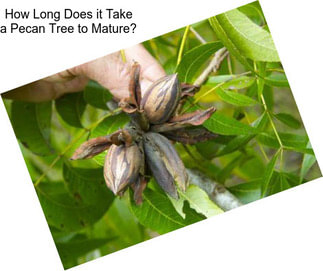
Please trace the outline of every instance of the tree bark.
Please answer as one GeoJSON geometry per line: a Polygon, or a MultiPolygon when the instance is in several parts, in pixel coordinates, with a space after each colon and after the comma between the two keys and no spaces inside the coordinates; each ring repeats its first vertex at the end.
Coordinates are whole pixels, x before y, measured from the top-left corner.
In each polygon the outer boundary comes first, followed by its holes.
{"type": "Polygon", "coordinates": [[[197,170],[187,169],[187,171],[189,178],[190,183],[200,187],[203,190],[208,194],[209,198],[225,211],[227,211],[243,205],[240,201],[221,184],[220,184],[209,178],[197,170]]]}

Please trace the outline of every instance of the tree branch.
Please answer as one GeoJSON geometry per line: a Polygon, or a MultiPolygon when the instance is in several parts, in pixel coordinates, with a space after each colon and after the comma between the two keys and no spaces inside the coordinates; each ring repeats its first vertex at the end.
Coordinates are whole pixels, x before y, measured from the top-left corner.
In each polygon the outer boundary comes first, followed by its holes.
{"type": "Polygon", "coordinates": [[[200,86],[204,83],[211,72],[215,72],[219,69],[220,65],[224,59],[228,54],[228,52],[226,48],[221,48],[215,53],[213,58],[209,64],[206,68],[201,74],[195,81],[195,82],[192,84],[196,86],[200,86]]]}
{"type": "Polygon", "coordinates": [[[202,189],[208,194],[209,198],[225,211],[227,211],[243,205],[237,198],[226,189],[223,185],[216,182],[206,176],[202,173],[196,170],[188,169],[187,168],[187,172],[189,176],[189,179],[190,183],[200,187],[202,189]]]}

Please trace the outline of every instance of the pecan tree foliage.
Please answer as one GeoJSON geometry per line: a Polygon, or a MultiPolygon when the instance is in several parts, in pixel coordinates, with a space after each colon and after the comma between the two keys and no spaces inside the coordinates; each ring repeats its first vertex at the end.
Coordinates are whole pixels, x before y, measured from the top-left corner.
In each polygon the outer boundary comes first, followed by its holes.
{"type": "Polygon", "coordinates": [[[129,89],[129,97],[122,99],[119,103],[119,107],[130,116],[131,122],[124,128],[113,133],[88,140],[77,149],[71,159],[73,160],[90,158],[108,149],[104,165],[104,177],[107,185],[115,195],[123,195],[129,185],[134,191],[134,199],[137,204],[142,203],[142,194],[149,179],[146,173],[148,168],[161,188],[173,198],[178,199],[178,195],[176,185],[184,192],[188,184],[188,176],[183,163],[176,150],[169,140],[187,144],[192,144],[214,138],[218,136],[201,126],[215,111],[214,107],[204,110],[198,110],[188,113],[180,114],[183,104],[187,96],[193,96],[197,86],[179,83],[177,74],[168,75],[159,79],[151,85],[142,97],[139,79],[140,75],[140,65],[136,62],[132,67],[129,89]]]}

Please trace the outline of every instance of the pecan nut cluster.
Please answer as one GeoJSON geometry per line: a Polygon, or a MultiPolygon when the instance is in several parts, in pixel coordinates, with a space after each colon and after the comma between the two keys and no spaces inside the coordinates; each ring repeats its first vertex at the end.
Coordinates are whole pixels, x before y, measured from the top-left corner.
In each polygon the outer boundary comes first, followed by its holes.
{"type": "Polygon", "coordinates": [[[167,194],[176,199],[178,198],[177,187],[184,192],[188,184],[188,176],[184,165],[171,141],[187,144],[192,144],[214,138],[217,136],[200,125],[212,115],[215,110],[213,107],[184,114],[180,114],[183,103],[188,96],[193,96],[197,88],[187,84],[180,84],[177,74],[167,75],[154,82],[142,97],[140,85],[140,64],[134,63],[131,71],[129,87],[129,97],[122,99],[119,103],[119,107],[130,116],[131,120],[127,126],[111,134],[91,139],[82,144],[75,152],[71,159],[88,159],[108,149],[104,165],[104,178],[109,189],[116,195],[122,196],[126,189],[130,186],[134,192],[134,200],[139,205],[143,199],[142,195],[151,174],[158,184],[167,194]]]}

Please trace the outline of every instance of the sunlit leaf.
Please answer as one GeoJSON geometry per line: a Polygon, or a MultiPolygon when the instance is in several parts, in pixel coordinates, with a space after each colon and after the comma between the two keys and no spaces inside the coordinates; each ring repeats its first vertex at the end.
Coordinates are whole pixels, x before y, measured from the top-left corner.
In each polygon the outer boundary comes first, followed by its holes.
{"type": "Polygon", "coordinates": [[[187,221],[188,217],[187,216],[185,220],[176,210],[173,206],[171,202],[166,195],[154,191],[149,189],[146,189],[143,195],[143,203],[140,205],[136,205],[131,199],[131,208],[141,224],[161,234],[169,232],[173,230],[178,229],[185,226],[191,224],[187,221]]]}
{"type": "Polygon", "coordinates": [[[209,19],[210,24],[214,31],[217,37],[228,50],[232,56],[233,55],[241,64],[243,64],[248,70],[253,71],[253,67],[252,66],[244,55],[242,55],[237,46],[231,39],[231,38],[227,32],[227,31],[220,20],[219,20],[218,16],[214,16],[209,19]]]}
{"type": "Polygon", "coordinates": [[[215,112],[208,120],[204,122],[203,126],[207,128],[209,130],[214,133],[225,135],[242,135],[240,134],[248,135],[255,134],[259,131],[258,130],[248,125],[238,121],[235,119],[222,114],[217,112],[215,112]]]}
{"type": "MultiPolygon", "coordinates": [[[[215,17],[222,29],[225,34],[227,38],[240,54],[255,61],[280,62],[279,57],[272,39],[270,33],[254,23],[244,14],[238,10],[234,9],[219,15],[215,17]]],[[[226,43],[221,39],[221,36],[218,36],[223,43],[226,47],[226,43]]],[[[211,20],[211,24],[213,27],[213,21],[214,16],[211,20]]],[[[229,51],[231,49],[228,47],[229,51]]]]}
{"type": "Polygon", "coordinates": [[[255,78],[251,76],[246,76],[226,75],[217,75],[215,76],[209,76],[208,79],[205,84],[206,85],[214,86],[218,84],[222,83],[221,88],[224,89],[230,89],[228,90],[238,89],[236,90],[247,88],[251,86],[254,82],[255,78]]]}
{"type": "Polygon", "coordinates": [[[224,101],[230,104],[238,106],[252,106],[258,104],[258,101],[255,100],[247,96],[233,91],[223,90],[222,88],[218,88],[217,91],[218,96],[224,101]]]}
{"type": "Polygon", "coordinates": [[[199,187],[194,185],[190,185],[185,192],[179,191],[180,199],[178,200],[172,200],[173,204],[175,204],[175,205],[183,216],[182,208],[183,210],[184,201],[186,200],[189,204],[189,206],[197,212],[204,215],[207,218],[221,213],[224,211],[219,207],[212,201],[209,198],[205,191],[204,191],[200,188],[199,187]]]}

